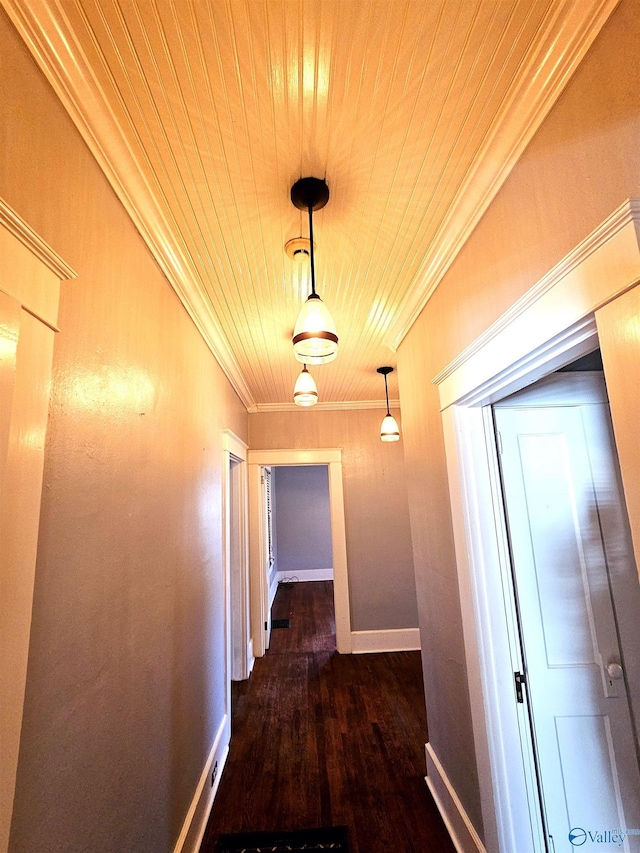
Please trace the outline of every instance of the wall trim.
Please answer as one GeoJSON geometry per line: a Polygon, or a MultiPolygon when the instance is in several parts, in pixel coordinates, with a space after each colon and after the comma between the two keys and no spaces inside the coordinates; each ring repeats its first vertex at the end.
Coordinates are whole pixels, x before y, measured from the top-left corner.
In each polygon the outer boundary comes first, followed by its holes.
{"type": "Polygon", "coordinates": [[[78,277],[77,273],[54,251],[20,216],[13,208],[0,198],[0,224],[6,228],[33,254],[41,261],[61,280],[70,280],[78,277]]]}
{"type": "Polygon", "coordinates": [[[202,772],[180,834],[174,848],[174,853],[198,853],[203,838],[207,823],[229,752],[229,742],[228,738],[229,722],[226,713],[219,727],[212,747],[202,772]],[[217,770],[214,785],[210,784],[211,774],[217,761],[217,770]]]}
{"type": "Polygon", "coordinates": [[[284,450],[276,449],[270,450],[250,449],[247,456],[249,464],[258,464],[262,466],[292,465],[296,466],[315,465],[325,465],[341,462],[342,458],[342,450],[339,448],[302,449],[284,450]]]}
{"type": "MultiPolygon", "coordinates": [[[[577,341],[576,334],[583,334],[586,340],[594,332],[593,313],[632,288],[640,281],[640,200],[628,200],[622,205],[522,297],[519,301],[455,359],[436,377],[442,409],[453,404],[485,404],[496,401],[485,390],[503,385],[506,376],[523,380],[505,387],[505,395],[563,365],[548,363],[547,349],[561,351],[564,339],[577,341]],[[536,363],[542,372],[535,372],[536,363]]],[[[575,356],[568,353],[566,364],[575,356]]]]}
{"type": "Polygon", "coordinates": [[[538,300],[568,275],[589,259],[591,255],[602,249],[630,224],[640,223],[640,199],[629,199],[624,202],[592,232],[560,261],[477,338],[431,380],[434,384],[439,385],[474,356],[488,343],[495,338],[515,320],[522,315],[538,300]]]}
{"type": "Polygon", "coordinates": [[[352,654],[406,651],[416,651],[421,649],[419,628],[355,631],[351,632],[352,644],[352,654]]]}
{"type": "Polygon", "coordinates": [[[425,746],[427,773],[425,780],[446,826],[457,853],[487,853],[482,842],[435,753],[429,742],[425,746]]]}
{"type": "Polygon", "coordinates": [[[292,582],[329,581],[333,581],[334,577],[334,572],[332,568],[324,568],[293,571],[277,571],[278,582],[285,582],[288,580],[292,582]]]}
{"type": "Polygon", "coordinates": [[[264,655],[266,638],[262,626],[268,621],[267,602],[268,592],[261,554],[262,492],[260,481],[260,467],[291,465],[324,465],[328,466],[332,548],[334,567],[334,595],[337,651],[342,654],[352,653],[351,623],[343,481],[342,468],[342,450],[338,448],[318,448],[313,449],[279,449],[265,450],[253,449],[248,451],[250,511],[250,561],[252,613],[251,621],[255,655],[260,656],[264,655]]]}
{"type": "Polygon", "coordinates": [[[415,279],[415,285],[405,297],[385,339],[387,345],[395,352],[495,197],[517,161],[543,122],[603,26],[618,4],[620,0],[594,0],[586,10],[586,3],[564,4],[546,23],[538,38],[536,49],[529,54],[477,153],[475,163],[442,221],[415,279]],[[488,163],[495,164],[493,169],[483,169],[477,165],[488,163]]]}
{"type": "MultiPolygon", "coordinates": [[[[360,410],[379,409],[386,410],[386,402],[383,400],[353,400],[351,401],[329,401],[316,403],[313,407],[313,411],[325,411],[360,410]]],[[[302,412],[301,407],[292,402],[284,403],[258,403],[251,406],[248,410],[249,413],[270,412],[302,412]]],[[[390,399],[389,403],[390,409],[400,410],[400,401],[397,399],[390,399]]]]}

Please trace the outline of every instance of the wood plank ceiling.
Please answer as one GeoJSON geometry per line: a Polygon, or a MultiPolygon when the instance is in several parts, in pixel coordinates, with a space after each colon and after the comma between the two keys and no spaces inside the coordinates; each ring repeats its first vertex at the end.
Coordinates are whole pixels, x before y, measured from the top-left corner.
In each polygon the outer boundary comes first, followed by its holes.
{"type": "Polygon", "coordinates": [[[341,349],[335,362],[313,369],[322,402],[356,406],[385,397],[377,366],[395,363],[393,351],[558,95],[615,4],[612,0],[41,0],[1,0],[49,77],[247,406],[260,409],[289,404],[300,365],[294,362],[290,340],[295,319],[308,291],[307,269],[286,257],[285,241],[308,233],[306,217],[289,202],[290,186],[301,176],[325,177],[332,193],[327,207],[314,216],[317,287],[337,323],[341,349]]]}

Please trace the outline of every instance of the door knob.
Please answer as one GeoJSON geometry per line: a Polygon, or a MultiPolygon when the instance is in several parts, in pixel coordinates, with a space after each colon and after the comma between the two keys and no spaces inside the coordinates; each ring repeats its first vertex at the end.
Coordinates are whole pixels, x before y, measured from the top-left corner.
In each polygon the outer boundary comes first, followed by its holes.
{"type": "Polygon", "coordinates": [[[622,666],[618,663],[613,662],[608,664],[606,668],[609,676],[612,680],[617,680],[623,678],[623,671],[622,666]]]}

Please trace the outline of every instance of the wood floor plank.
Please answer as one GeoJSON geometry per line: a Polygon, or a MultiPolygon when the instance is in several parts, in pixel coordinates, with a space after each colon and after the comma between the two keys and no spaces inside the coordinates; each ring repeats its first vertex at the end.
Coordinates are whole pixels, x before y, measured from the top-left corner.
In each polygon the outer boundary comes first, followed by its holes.
{"type": "Polygon", "coordinates": [[[456,853],[424,780],[424,745],[427,733],[419,652],[365,655],[339,655],[336,651],[332,582],[313,582],[279,586],[272,617],[290,619],[291,627],[273,630],[269,652],[256,663],[250,680],[233,684],[232,738],[228,760],[199,853],[213,853],[218,835],[229,832],[292,830],[325,826],[348,825],[351,853],[456,853]]]}

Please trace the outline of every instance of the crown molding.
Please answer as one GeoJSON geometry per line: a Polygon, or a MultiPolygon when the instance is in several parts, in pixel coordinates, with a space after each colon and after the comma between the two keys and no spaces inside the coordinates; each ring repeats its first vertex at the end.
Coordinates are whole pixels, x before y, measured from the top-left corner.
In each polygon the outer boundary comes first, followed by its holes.
{"type": "Polygon", "coordinates": [[[581,0],[581,3],[567,2],[547,21],[546,28],[540,35],[536,50],[530,53],[493,123],[491,132],[486,136],[474,159],[475,168],[470,169],[443,221],[416,277],[417,282],[401,303],[398,315],[391,325],[385,338],[385,344],[396,351],[474,229],[499,191],[513,167],[540,126],[620,0],[581,0]]]}
{"type": "MultiPolygon", "coordinates": [[[[440,385],[512,324],[558,284],[575,272],[583,282],[593,277],[602,277],[602,264],[594,265],[591,261],[599,261],[598,255],[607,253],[616,258],[619,265],[631,271],[629,280],[624,277],[624,287],[632,286],[637,273],[640,256],[640,199],[629,199],[622,204],[532,287],[463,351],[432,379],[433,384],[440,385]],[[587,269],[590,264],[594,270],[587,269]]],[[[577,334],[572,327],[571,335],[577,334]]],[[[584,322],[588,327],[590,320],[584,322]]]]}
{"type": "Polygon", "coordinates": [[[30,0],[29,4],[16,0],[0,0],[1,4],[26,44],[36,62],[52,86],[157,262],[238,395],[248,410],[255,402],[211,306],[204,298],[198,287],[199,277],[189,255],[174,234],[161,203],[161,193],[144,179],[144,171],[126,140],[102,90],[58,0],[30,0]]]}
{"type": "Polygon", "coordinates": [[[61,280],[68,280],[77,278],[77,273],[25,222],[13,208],[0,198],[0,225],[4,226],[15,237],[33,254],[41,261],[61,280]]]}
{"type": "MultiPolygon", "coordinates": [[[[386,410],[386,402],[383,400],[359,401],[319,402],[310,407],[301,407],[292,402],[282,403],[257,403],[248,409],[249,413],[278,412],[299,412],[311,410],[316,411],[346,411],[379,409],[386,410]]],[[[390,409],[400,410],[400,400],[389,400],[390,409]]]]}

